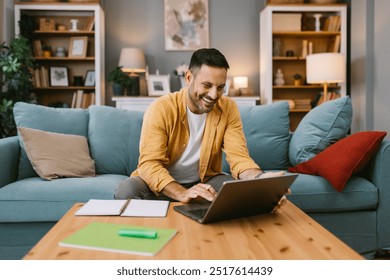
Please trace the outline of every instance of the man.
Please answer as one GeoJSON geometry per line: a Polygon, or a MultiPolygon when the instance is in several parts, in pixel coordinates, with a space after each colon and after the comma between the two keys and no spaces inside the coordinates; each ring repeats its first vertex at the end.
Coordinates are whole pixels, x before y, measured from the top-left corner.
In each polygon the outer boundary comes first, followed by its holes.
{"type": "Polygon", "coordinates": [[[186,203],[203,199],[213,200],[224,181],[236,179],[248,179],[265,176],[259,166],[250,158],[242,128],[239,111],[234,101],[222,95],[224,91],[229,65],[223,54],[215,49],[199,49],[193,53],[188,70],[185,75],[187,87],[177,92],[161,97],[152,103],[145,113],[140,142],[140,155],[138,167],[131,176],[120,184],[115,194],[115,198],[120,199],[132,198],[145,199],[169,199],[186,203]],[[222,150],[226,155],[226,159],[231,169],[231,175],[222,174],[222,150]]]}

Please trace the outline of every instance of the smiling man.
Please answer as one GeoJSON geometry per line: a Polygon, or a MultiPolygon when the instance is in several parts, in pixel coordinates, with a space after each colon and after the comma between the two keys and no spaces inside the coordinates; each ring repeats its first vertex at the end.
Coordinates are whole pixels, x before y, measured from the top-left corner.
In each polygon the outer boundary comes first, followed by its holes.
{"type": "Polygon", "coordinates": [[[145,113],[140,142],[140,154],[139,163],[136,171],[119,185],[115,194],[116,199],[134,198],[139,199],[164,199],[180,201],[186,203],[204,199],[213,200],[224,181],[235,179],[248,179],[258,177],[263,174],[259,166],[250,158],[242,128],[242,124],[236,103],[231,99],[223,95],[229,65],[223,54],[215,49],[199,49],[193,53],[188,70],[185,75],[187,86],[179,91],[161,97],[152,103],[145,113]],[[231,169],[231,175],[222,173],[222,156],[223,150],[231,169]]]}

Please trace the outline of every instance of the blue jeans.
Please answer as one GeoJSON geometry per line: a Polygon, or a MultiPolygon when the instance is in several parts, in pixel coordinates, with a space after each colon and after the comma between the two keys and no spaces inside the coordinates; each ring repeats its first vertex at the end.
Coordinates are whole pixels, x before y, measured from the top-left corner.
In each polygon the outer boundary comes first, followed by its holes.
{"type": "MultiPolygon", "coordinates": [[[[119,185],[115,191],[115,199],[126,199],[130,198],[137,199],[161,200],[177,201],[162,194],[157,196],[152,192],[146,182],[142,180],[139,176],[134,176],[124,179],[119,185]]],[[[204,182],[210,185],[218,192],[222,186],[225,181],[234,180],[234,178],[230,175],[221,174],[215,176],[204,182]]],[[[186,188],[190,188],[200,182],[195,182],[191,183],[182,184],[182,186],[186,188]]]]}

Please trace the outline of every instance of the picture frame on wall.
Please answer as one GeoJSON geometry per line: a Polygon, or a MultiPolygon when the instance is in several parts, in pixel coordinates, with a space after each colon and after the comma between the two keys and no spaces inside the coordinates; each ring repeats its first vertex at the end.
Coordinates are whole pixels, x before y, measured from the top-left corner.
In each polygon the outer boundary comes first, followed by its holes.
{"type": "Polygon", "coordinates": [[[57,86],[69,86],[68,68],[66,67],[51,67],[49,68],[50,76],[50,86],[56,87],[57,86]]]}
{"type": "Polygon", "coordinates": [[[195,50],[201,48],[209,48],[209,11],[208,0],[187,1],[177,0],[164,0],[164,26],[165,48],[166,51],[186,51],[195,50]]]}
{"type": "Polygon", "coordinates": [[[161,96],[165,94],[170,93],[170,75],[148,75],[147,80],[148,95],[151,96],[161,96]]]}
{"type": "Polygon", "coordinates": [[[84,86],[95,86],[95,71],[93,70],[88,70],[86,73],[86,75],[84,81],[84,86]]]}
{"type": "Polygon", "coordinates": [[[86,56],[87,49],[88,37],[86,36],[79,36],[77,37],[72,37],[70,38],[69,47],[69,51],[68,55],[69,57],[80,58],[85,58],[86,56]]]}

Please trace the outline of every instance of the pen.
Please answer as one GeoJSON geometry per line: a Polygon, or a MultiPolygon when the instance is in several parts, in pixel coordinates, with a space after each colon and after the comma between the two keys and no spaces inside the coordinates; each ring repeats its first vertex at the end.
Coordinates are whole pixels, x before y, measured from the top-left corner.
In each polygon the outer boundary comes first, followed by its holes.
{"type": "Polygon", "coordinates": [[[156,239],[158,234],[157,235],[157,231],[151,230],[130,229],[129,229],[120,229],[117,233],[121,236],[130,237],[143,238],[156,239]]]}

